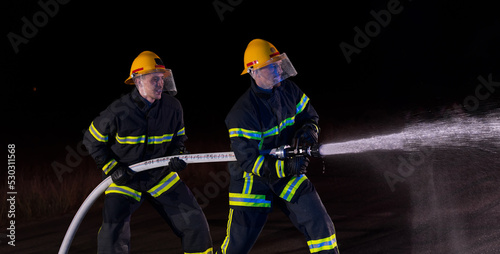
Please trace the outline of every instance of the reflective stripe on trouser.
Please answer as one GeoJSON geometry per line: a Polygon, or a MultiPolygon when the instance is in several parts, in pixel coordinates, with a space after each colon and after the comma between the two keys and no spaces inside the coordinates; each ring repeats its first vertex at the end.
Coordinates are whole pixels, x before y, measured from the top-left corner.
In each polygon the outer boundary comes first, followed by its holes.
{"type": "Polygon", "coordinates": [[[253,207],[263,207],[270,208],[271,206],[271,201],[267,200],[266,199],[266,195],[245,194],[235,193],[229,193],[229,202],[230,206],[234,206],[253,207]]]}
{"type": "Polygon", "coordinates": [[[307,241],[307,243],[309,247],[311,253],[317,253],[321,251],[333,250],[337,247],[337,243],[335,234],[334,234],[330,236],[322,239],[315,240],[311,240],[307,241]]]}
{"type": "MultiPolygon", "coordinates": [[[[295,227],[304,234],[311,253],[316,253],[320,254],[329,253],[338,253],[338,249],[335,234],[334,225],[312,183],[304,176],[299,176],[290,179],[284,183],[285,187],[279,188],[281,194],[282,200],[275,200],[274,204],[278,206],[283,210],[295,227]],[[287,202],[289,196],[293,196],[293,202],[287,202]],[[299,186],[302,186],[300,191],[296,191],[299,186]]],[[[253,208],[248,209],[254,205],[264,204],[265,195],[247,194],[238,194],[230,193],[230,209],[227,226],[226,237],[221,247],[221,252],[231,254],[248,253],[257,239],[267,219],[267,212],[253,208]],[[233,202],[243,202],[243,204],[238,204],[233,202]]]]}
{"type": "Polygon", "coordinates": [[[238,181],[231,180],[229,195],[229,204],[231,208],[237,209],[242,208],[247,209],[245,208],[264,210],[272,208],[272,191],[281,198],[289,202],[295,202],[295,201],[303,190],[307,190],[312,188],[312,184],[308,179],[306,175],[302,175],[291,177],[282,178],[272,185],[266,182],[264,182],[259,178],[253,174],[244,172],[242,179],[236,180],[238,181]]]}
{"type": "Polygon", "coordinates": [[[113,193],[120,194],[131,197],[132,198],[139,202],[141,199],[142,193],[126,186],[121,186],[117,185],[114,183],[112,183],[105,192],[106,195],[113,193]]]}
{"type": "MultiPolygon", "coordinates": [[[[130,219],[131,215],[141,204],[145,199],[149,202],[169,224],[172,230],[181,240],[184,253],[212,253],[212,242],[207,221],[203,212],[192,193],[182,181],[176,180],[178,176],[174,173],[167,176],[147,192],[142,192],[142,195],[138,202],[135,196],[120,192],[108,192],[105,198],[103,213],[103,223],[98,236],[98,253],[128,253],[130,248],[130,219]],[[155,193],[158,195],[154,198],[148,193],[155,193]]],[[[127,186],[117,186],[121,189],[127,186]]]]}
{"type": "MultiPolygon", "coordinates": [[[[148,191],[151,195],[156,198],[168,190],[177,183],[180,179],[177,173],[171,172],[165,177],[156,185],[148,191]]],[[[114,183],[112,183],[105,192],[106,195],[112,193],[121,194],[133,198],[137,201],[141,200],[142,193],[131,188],[130,187],[117,185],[114,183]]]]}
{"type": "Polygon", "coordinates": [[[288,202],[284,202],[284,209],[289,212],[288,216],[296,227],[303,233],[306,238],[310,253],[333,253],[338,254],[339,252],[337,245],[335,230],[334,225],[321,200],[315,189],[313,187],[311,191],[301,193],[296,202],[292,203],[288,202]]]}
{"type": "Polygon", "coordinates": [[[205,251],[201,252],[183,252],[186,254],[213,254],[213,248],[210,248],[205,251]]]}
{"type": "Polygon", "coordinates": [[[155,186],[149,190],[148,191],[151,195],[152,196],[156,198],[162,194],[167,191],[178,182],[179,182],[180,178],[176,172],[171,172],[165,177],[155,186]]]}
{"type": "Polygon", "coordinates": [[[220,253],[227,254],[245,254],[250,251],[257,239],[267,219],[268,212],[252,212],[244,210],[235,210],[231,208],[229,212],[226,235],[226,237],[220,249],[220,253]]]}
{"type": "Polygon", "coordinates": [[[294,198],[296,193],[298,189],[307,178],[306,175],[302,175],[291,177],[291,178],[281,192],[279,196],[283,199],[289,202],[294,198]]]}

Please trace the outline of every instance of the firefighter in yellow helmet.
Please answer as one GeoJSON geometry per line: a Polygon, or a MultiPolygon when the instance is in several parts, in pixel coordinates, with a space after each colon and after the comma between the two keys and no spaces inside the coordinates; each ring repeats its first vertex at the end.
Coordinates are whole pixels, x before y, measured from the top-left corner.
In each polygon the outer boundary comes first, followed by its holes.
{"type": "Polygon", "coordinates": [[[102,226],[98,234],[98,253],[130,253],[130,219],[133,212],[147,199],[171,227],[174,233],[180,238],[185,253],[212,253],[212,243],[208,225],[205,215],[191,192],[179,177],[178,172],[186,168],[186,163],[177,157],[170,160],[167,167],[136,173],[129,168],[130,165],[143,161],[161,157],[185,153],[184,143],[187,138],[184,127],[182,106],[174,96],[177,92],[171,70],[166,68],[161,59],[152,51],[144,51],[133,61],[129,76],[124,83],[135,86],[132,92],[115,101],[97,117],[93,121],[84,136],[84,143],[105,177],[110,175],[114,181],[105,192],[102,226]]]}
{"type": "Polygon", "coordinates": [[[251,77],[250,87],[237,101],[226,117],[226,125],[228,129],[232,148],[238,161],[229,165],[231,177],[229,189],[229,202],[230,208],[227,226],[227,234],[218,253],[231,254],[243,254],[249,252],[257,239],[273,206],[278,204],[296,227],[304,234],[311,253],[338,253],[337,241],[333,223],[313,185],[306,175],[309,159],[303,156],[298,156],[281,159],[269,155],[266,151],[285,145],[296,146],[312,146],[318,143],[319,128],[318,123],[319,117],[311,104],[309,99],[290,78],[298,74],[285,53],[280,53],[273,44],[261,39],[255,39],[250,42],[245,50],[243,75],[249,73],[251,77]]]}

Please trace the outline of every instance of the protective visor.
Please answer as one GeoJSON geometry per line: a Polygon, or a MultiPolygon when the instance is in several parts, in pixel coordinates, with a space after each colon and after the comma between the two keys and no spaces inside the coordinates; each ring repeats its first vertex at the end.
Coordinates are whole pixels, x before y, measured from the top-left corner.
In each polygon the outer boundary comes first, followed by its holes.
{"type": "Polygon", "coordinates": [[[251,67],[247,70],[254,79],[259,79],[262,83],[264,81],[267,86],[271,87],[288,78],[297,75],[297,72],[293,66],[285,52],[280,55],[273,57],[266,62],[262,66],[257,69],[251,67]]]}
{"type": "Polygon", "coordinates": [[[135,74],[135,72],[132,76],[132,78],[139,77],[143,75],[145,75],[153,73],[163,73],[163,90],[164,92],[168,92],[171,96],[175,96],[177,93],[177,91],[172,71],[169,69],[156,69],[149,71],[144,73],[144,72],[140,74],[135,74]]]}

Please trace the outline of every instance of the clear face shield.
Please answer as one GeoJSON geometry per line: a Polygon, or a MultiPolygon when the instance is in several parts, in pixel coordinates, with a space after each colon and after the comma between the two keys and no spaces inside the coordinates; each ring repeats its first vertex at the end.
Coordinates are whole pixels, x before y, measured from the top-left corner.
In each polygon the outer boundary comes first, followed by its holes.
{"type": "Polygon", "coordinates": [[[170,69],[166,69],[166,73],[165,71],[163,80],[164,82],[163,90],[164,92],[168,92],[171,96],[175,96],[177,93],[177,91],[172,71],[170,69]]]}
{"type": "Polygon", "coordinates": [[[157,69],[145,74],[136,77],[141,79],[141,83],[145,86],[145,89],[150,90],[154,93],[168,92],[171,96],[175,96],[177,94],[177,90],[171,69],[157,69]]]}
{"type": "Polygon", "coordinates": [[[285,53],[284,53],[270,59],[261,67],[257,69],[249,68],[249,73],[259,86],[265,89],[272,89],[275,85],[288,78],[297,75],[297,73],[291,62],[288,58],[285,53]]]}

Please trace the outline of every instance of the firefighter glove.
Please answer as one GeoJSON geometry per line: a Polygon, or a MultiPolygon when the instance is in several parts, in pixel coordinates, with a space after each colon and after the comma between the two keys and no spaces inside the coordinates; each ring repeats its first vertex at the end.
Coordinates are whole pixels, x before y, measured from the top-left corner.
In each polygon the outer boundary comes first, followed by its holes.
{"type": "Polygon", "coordinates": [[[173,172],[179,172],[185,169],[187,165],[187,163],[183,160],[182,160],[177,157],[175,157],[170,159],[168,166],[173,172]]]}
{"type": "Polygon", "coordinates": [[[285,170],[286,176],[296,176],[301,174],[305,174],[307,172],[307,168],[309,163],[309,158],[304,156],[296,156],[294,157],[285,159],[285,170]]]}
{"type": "Polygon", "coordinates": [[[134,176],[135,172],[133,171],[127,166],[123,164],[118,164],[116,169],[112,172],[111,176],[113,181],[116,185],[124,185],[134,176]]]}
{"type": "Polygon", "coordinates": [[[319,127],[314,123],[311,122],[304,124],[301,128],[296,131],[294,138],[294,144],[302,145],[304,144],[309,145],[313,145],[318,143],[318,141],[319,127]]]}

